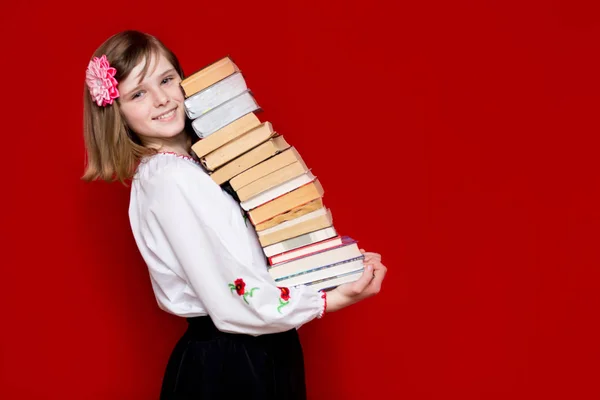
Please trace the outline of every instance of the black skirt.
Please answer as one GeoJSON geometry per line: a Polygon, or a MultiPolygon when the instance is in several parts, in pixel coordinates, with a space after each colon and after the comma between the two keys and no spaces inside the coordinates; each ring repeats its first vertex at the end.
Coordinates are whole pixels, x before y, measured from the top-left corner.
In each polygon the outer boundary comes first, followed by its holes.
{"type": "Polygon", "coordinates": [[[250,335],[225,333],[219,331],[208,316],[188,318],[188,329],[176,344],[168,362],[162,384],[160,400],[199,399],[249,399],[305,400],[306,396],[303,353],[296,329],[280,333],[260,335],[255,337],[250,335]]]}

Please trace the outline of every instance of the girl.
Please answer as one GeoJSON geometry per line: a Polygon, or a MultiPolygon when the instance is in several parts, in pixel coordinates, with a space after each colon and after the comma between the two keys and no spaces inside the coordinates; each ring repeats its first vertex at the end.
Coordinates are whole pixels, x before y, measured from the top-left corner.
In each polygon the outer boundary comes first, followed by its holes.
{"type": "Polygon", "coordinates": [[[358,281],[340,286],[328,292],[319,292],[306,286],[277,287],[267,271],[267,264],[254,228],[246,225],[238,202],[212,180],[190,152],[193,136],[186,121],[183,103],[184,97],[179,84],[184,75],[176,56],[155,37],[136,31],[125,31],[109,38],[95,52],[87,68],[84,98],[84,130],[87,158],[84,180],[131,181],[129,217],[136,244],[147,265],[158,306],[165,311],[188,319],[188,328],[176,345],[168,362],[162,384],[161,399],[184,399],[227,398],[238,393],[246,399],[305,399],[303,356],[296,329],[305,323],[379,293],[386,271],[379,254],[365,252],[365,272],[358,281]]]}

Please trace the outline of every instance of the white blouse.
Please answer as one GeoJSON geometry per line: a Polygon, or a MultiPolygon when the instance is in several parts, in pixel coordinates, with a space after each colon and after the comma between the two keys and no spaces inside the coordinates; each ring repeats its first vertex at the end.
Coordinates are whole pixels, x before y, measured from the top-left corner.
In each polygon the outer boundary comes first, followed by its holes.
{"type": "Polygon", "coordinates": [[[325,311],[326,301],[324,294],[306,286],[279,288],[267,271],[267,261],[253,226],[245,218],[238,202],[210,178],[201,165],[192,159],[171,153],[160,153],[142,160],[135,174],[131,186],[129,212],[130,224],[139,250],[148,267],[152,286],[159,307],[167,312],[184,317],[209,315],[217,328],[225,332],[250,334],[254,336],[297,328],[316,317],[320,318],[325,311]]]}

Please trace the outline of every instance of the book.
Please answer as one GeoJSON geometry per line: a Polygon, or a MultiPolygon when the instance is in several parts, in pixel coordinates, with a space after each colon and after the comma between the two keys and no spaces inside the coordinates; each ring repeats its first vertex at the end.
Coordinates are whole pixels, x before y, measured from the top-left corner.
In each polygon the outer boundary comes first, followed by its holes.
{"type": "Polygon", "coordinates": [[[364,268],[355,270],[336,276],[314,281],[306,284],[306,286],[312,287],[318,291],[326,291],[337,287],[343,284],[348,283],[354,282],[360,278],[364,271],[364,268]]]}
{"type": "Polygon", "coordinates": [[[271,122],[265,122],[260,125],[247,132],[242,135],[201,158],[200,161],[208,171],[213,171],[223,165],[244,153],[273,137],[279,135],[273,129],[271,122]]]}
{"type": "Polygon", "coordinates": [[[315,253],[323,250],[328,249],[342,245],[344,241],[344,237],[340,236],[337,236],[332,238],[318,242],[309,244],[293,250],[287,251],[277,255],[268,258],[269,264],[273,265],[298,258],[299,257],[315,253]]]}
{"type": "Polygon", "coordinates": [[[261,144],[248,152],[243,154],[214,171],[210,176],[216,183],[220,185],[228,181],[235,176],[244,171],[290,147],[282,135],[280,135],[261,144]]]}
{"type": "Polygon", "coordinates": [[[300,205],[304,204],[323,196],[324,192],[323,188],[318,179],[314,178],[313,180],[301,186],[262,204],[246,212],[253,225],[256,225],[300,205]]]}
{"type": "Polygon", "coordinates": [[[197,93],[189,97],[184,100],[184,109],[189,119],[195,119],[223,103],[241,94],[248,89],[244,78],[240,72],[235,73],[197,93]]]}
{"type": "Polygon", "coordinates": [[[236,120],[249,112],[259,111],[260,107],[248,89],[239,95],[221,104],[210,111],[193,120],[191,124],[194,131],[199,138],[204,138],[236,120]]]}
{"type": "MultiPolygon", "coordinates": [[[[274,265],[268,268],[268,272],[275,281],[286,279],[322,270],[339,265],[344,262],[364,257],[360,251],[357,242],[350,237],[346,237],[342,245],[298,258],[294,260],[274,265]]],[[[325,277],[319,274],[320,278],[325,277]]]]}
{"type": "Polygon", "coordinates": [[[350,237],[344,237],[342,244],[333,248],[319,251],[313,254],[306,255],[297,259],[275,265],[268,268],[270,274],[275,281],[294,276],[298,274],[313,270],[317,268],[325,267],[336,264],[342,261],[353,259],[357,257],[363,256],[359,249],[357,242],[350,237]]]}
{"type": "Polygon", "coordinates": [[[262,236],[282,230],[292,226],[317,217],[326,215],[328,212],[328,208],[322,207],[324,208],[319,208],[309,213],[297,218],[287,221],[281,223],[269,228],[257,232],[258,236],[262,236]]]}
{"type": "Polygon", "coordinates": [[[180,84],[183,90],[185,97],[189,97],[212,85],[234,73],[240,71],[237,66],[229,56],[226,56],[204,67],[182,80],[180,84]]]}
{"type": "Polygon", "coordinates": [[[324,190],[320,182],[303,160],[296,148],[290,145],[274,128],[270,122],[261,122],[256,115],[261,109],[238,66],[228,56],[208,65],[182,80],[181,85],[184,95],[184,108],[193,130],[200,140],[194,143],[191,150],[214,182],[223,186],[235,198],[253,226],[269,264],[269,272],[275,275],[287,270],[287,274],[273,277],[283,285],[310,285],[314,288],[327,289],[356,279],[364,268],[361,261],[365,259],[353,239],[339,235],[334,227],[331,211],[325,207],[323,200],[324,190]]]}
{"type": "Polygon", "coordinates": [[[275,171],[295,162],[301,162],[304,166],[304,162],[296,149],[292,145],[290,148],[263,162],[251,168],[231,179],[230,184],[233,189],[237,191],[243,187],[275,171]]]}
{"type": "Polygon", "coordinates": [[[333,218],[330,210],[322,208],[300,217],[293,220],[282,223],[272,228],[257,232],[258,238],[260,243],[263,248],[270,245],[311,232],[317,231],[325,228],[332,227],[333,223],[333,218]]]}
{"type": "Polygon", "coordinates": [[[218,130],[204,139],[198,141],[192,146],[192,150],[197,157],[200,158],[242,135],[248,131],[260,125],[260,121],[254,112],[250,112],[241,117],[229,124],[218,130]]]}
{"type": "Polygon", "coordinates": [[[261,231],[271,228],[284,222],[293,220],[316,210],[324,207],[323,203],[322,198],[318,198],[305,204],[303,204],[288,211],[278,215],[262,223],[256,225],[255,228],[256,232],[261,231]]]}
{"type": "Polygon", "coordinates": [[[252,182],[236,191],[237,194],[240,201],[246,201],[255,196],[268,190],[309,172],[311,170],[302,162],[295,162],[282,168],[276,170],[252,182]]]}
{"type": "MultiPolygon", "coordinates": [[[[364,256],[359,256],[351,259],[339,261],[332,264],[311,269],[299,272],[291,276],[274,280],[278,286],[288,286],[309,285],[312,283],[316,283],[342,275],[356,273],[364,271],[364,256]]],[[[357,279],[361,276],[357,274],[353,276],[357,279]]]]}
{"type": "Polygon", "coordinates": [[[266,257],[270,257],[290,251],[299,248],[320,242],[328,239],[337,236],[337,230],[332,226],[329,227],[313,231],[297,236],[263,247],[263,251],[266,257]]]}
{"type": "Polygon", "coordinates": [[[253,197],[245,201],[240,201],[240,206],[246,211],[256,208],[262,205],[302,186],[314,181],[317,178],[309,171],[308,171],[301,175],[284,182],[253,197]]]}

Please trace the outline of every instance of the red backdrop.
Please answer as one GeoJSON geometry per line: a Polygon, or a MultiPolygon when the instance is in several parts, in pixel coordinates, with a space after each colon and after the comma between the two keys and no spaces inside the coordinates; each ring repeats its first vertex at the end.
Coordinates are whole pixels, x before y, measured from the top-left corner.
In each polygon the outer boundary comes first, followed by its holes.
{"type": "Polygon", "coordinates": [[[175,51],[188,74],[228,53],[237,61],[264,112],[260,115],[296,146],[325,187],[325,198],[339,232],[355,237],[366,250],[380,252],[390,271],[381,295],[302,327],[310,399],[532,399],[598,399],[599,334],[600,196],[598,172],[599,15],[593,1],[435,1],[403,2],[302,1],[159,2],[148,1],[66,4],[39,1],[3,3],[0,28],[2,40],[3,122],[2,305],[0,397],[8,399],[155,399],[170,348],[185,328],[185,322],[157,309],[146,270],[127,225],[128,189],[116,184],[83,184],[82,91],[85,67],[94,49],[111,34],[130,27],[154,33],[175,51]]]}

